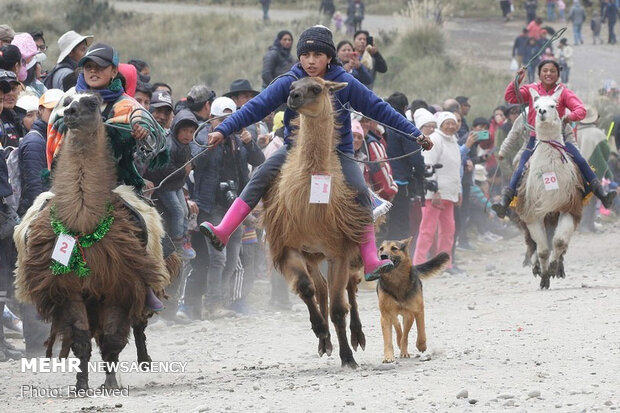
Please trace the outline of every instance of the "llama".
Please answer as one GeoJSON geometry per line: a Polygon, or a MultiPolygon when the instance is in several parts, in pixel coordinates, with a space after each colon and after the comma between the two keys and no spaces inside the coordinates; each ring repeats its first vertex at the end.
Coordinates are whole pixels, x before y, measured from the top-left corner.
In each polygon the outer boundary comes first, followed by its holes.
{"type": "MultiPolygon", "coordinates": [[[[91,337],[95,338],[105,362],[117,362],[119,354],[127,343],[130,328],[133,324],[139,362],[150,362],[146,347],[144,331],[150,312],[145,307],[146,287],[150,286],[161,298],[165,295],[164,290],[178,270],[178,257],[173,254],[164,261],[161,240],[164,234],[161,221],[155,209],[147,205],[127,186],[116,187],[116,169],[100,113],[100,97],[89,94],[78,94],[67,99],[64,117],[68,131],[54,170],[52,191],[40,195],[15,231],[14,238],[18,252],[16,275],[16,293],[19,300],[34,303],[42,319],[53,322],[46,356],[51,357],[52,346],[57,334],[63,335],[60,357],[67,357],[70,349],[80,361],[76,387],[80,389],[88,389],[88,363],[91,353],[91,337]],[[67,267],[51,260],[58,238],[58,232],[69,232],[77,240],[67,267]],[[146,223],[148,238],[140,237],[144,233],[126,204],[131,205],[146,223]]],[[[118,388],[115,372],[107,367],[104,387],[118,388]]]]}
{"type": "MultiPolygon", "coordinates": [[[[349,306],[345,300],[344,294],[348,287],[349,299],[355,299],[356,284],[349,275],[352,260],[357,258],[364,227],[371,224],[370,215],[355,201],[356,193],[346,184],[335,148],[337,141],[331,93],[346,87],[347,83],[336,83],[317,78],[303,78],[292,84],[287,106],[299,113],[297,133],[292,139],[295,143],[288,156],[279,176],[264,199],[263,223],[266,230],[272,261],[307,306],[313,331],[319,339],[319,354],[331,352],[327,312],[327,303],[329,299],[329,312],[337,334],[342,365],[354,368],[358,367],[347,341],[346,318],[349,306]],[[309,203],[311,191],[311,177],[315,174],[329,174],[331,178],[331,195],[327,204],[309,203]],[[328,260],[327,286],[319,270],[318,264],[323,258],[328,260]]],[[[365,345],[358,316],[355,320],[352,313],[351,327],[353,344],[365,345]]]]}
{"type": "Polygon", "coordinates": [[[553,96],[539,96],[535,90],[530,89],[534,102],[534,109],[536,113],[536,121],[535,128],[539,143],[530,160],[530,165],[518,190],[516,212],[526,228],[526,242],[528,249],[525,263],[529,263],[529,257],[536,249],[537,261],[533,268],[533,273],[541,277],[540,288],[549,289],[550,277],[564,277],[563,256],[567,250],[570,239],[581,218],[583,182],[577,166],[572,162],[562,147],[564,143],[561,131],[562,123],[556,109],[556,104],[562,90],[558,89],[553,96]]]}

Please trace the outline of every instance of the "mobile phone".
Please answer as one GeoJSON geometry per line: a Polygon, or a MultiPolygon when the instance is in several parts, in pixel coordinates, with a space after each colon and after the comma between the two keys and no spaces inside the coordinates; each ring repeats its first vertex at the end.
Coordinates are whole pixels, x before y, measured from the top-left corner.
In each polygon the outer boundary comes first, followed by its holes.
{"type": "Polygon", "coordinates": [[[487,130],[479,130],[481,131],[477,131],[477,141],[480,141],[487,140],[490,138],[489,131],[487,130]]]}
{"type": "Polygon", "coordinates": [[[374,46],[374,40],[373,36],[368,36],[367,39],[367,44],[373,46],[374,46]]]}

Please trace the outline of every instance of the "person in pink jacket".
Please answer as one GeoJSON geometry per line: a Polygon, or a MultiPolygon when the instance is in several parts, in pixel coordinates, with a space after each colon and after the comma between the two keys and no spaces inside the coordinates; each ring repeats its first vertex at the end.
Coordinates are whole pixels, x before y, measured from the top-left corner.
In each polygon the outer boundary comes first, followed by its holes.
{"type": "MultiPolygon", "coordinates": [[[[540,82],[521,86],[519,89],[520,97],[516,95],[514,81],[510,82],[505,91],[505,100],[510,103],[520,103],[520,99],[529,105],[527,119],[530,126],[535,127],[536,112],[533,107],[534,102],[529,89],[535,89],[540,96],[552,96],[558,88],[562,89],[557,105],[557,111],[564,124],[581,121],[586,116],[586,110],[582,101],[569,89],[559,81],[560,68],[558,63],[553,60],[543,60],[538,66],[538,73],[540,82]],[[571,113],[566,114],[567,108],[571,113]]],[[[504,217],[516,191],[524,171],[525,165],[533,153],[536,141],[536,135],[532,130],[526,149],[522,154],[518,167],[513,174],[508,187],[504,188],[500,202],[493,204],[492,208],[500,218],[504,217]]],[[[589,186],[589,190],[600,199],[606,208],[610,206],[616,194],[614,191],[606,193],[597,177],[579,151],[573,144],[566,142],[565,149],[571,156],[589,186]]],[[[519,84],[524,78],[525,74],[525,68],[521,68],[518,73],[519,84]]]]}

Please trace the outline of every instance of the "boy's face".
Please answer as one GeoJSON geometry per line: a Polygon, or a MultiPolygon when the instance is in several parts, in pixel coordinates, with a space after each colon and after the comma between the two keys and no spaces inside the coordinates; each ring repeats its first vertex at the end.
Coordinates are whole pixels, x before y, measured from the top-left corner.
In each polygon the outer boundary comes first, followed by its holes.
{"type": "Polygon", "coordinates": [[[29,111],[31,112],[27,112],[22,121],[23,124],[25,128],[29,131],[32,127],[33,124],[37,117],[37,111],[29,111]]]}
{"type": "Polygon", "coordinates": [[[106,88],[118,73],[117,68],[112,65],[105,67],[100,66],[90,59],[84,63],[84,80],[91,89],[102,89],[106,88]]]}
{"type": "Polygon", "coordinates": [[[17,101],[17,97],[20,89],[20,85],[16,83],[12,83],[11,86],[11,91],[5,94],[4,95],[4,108],[7,109],[13,109],[15,106],[17,101]]]}
{"type": "Polygon", "coordinates": [[[149,95],[143,92],[137,91],[134,96],[135,100],[142,105],[145,109],[149,110],[150,106],[150,99],[151,99],[149,95]]]}
{"type": "Polygon", "coordinates": [[[195,131],[197,128],[194,126],[183,126],[178,129],[177,135],[177,139],[180,143],[185,145],[189,144],[192,140],[193,135],[195,131]]]}

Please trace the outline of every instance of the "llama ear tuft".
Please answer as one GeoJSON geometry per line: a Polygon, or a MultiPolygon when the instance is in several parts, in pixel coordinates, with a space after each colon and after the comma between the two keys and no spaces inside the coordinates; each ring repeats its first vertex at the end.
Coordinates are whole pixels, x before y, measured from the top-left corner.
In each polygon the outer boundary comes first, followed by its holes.
{"type": "Polygon", "coordinates": [[[328,81],[330,82],[326,82],[326,86],[328,87],[330,92],[332,92],[332,93],[342,89],[348,86],[348,83],[344,82],[334,82],[328,81]]]}
{"type": "Polygon", "coordinates": [[[530,93],[533,98],[533,101],[536,102],[540,97],[539,93],[534,89],[533,88],[529,88],[530,93]]]}

